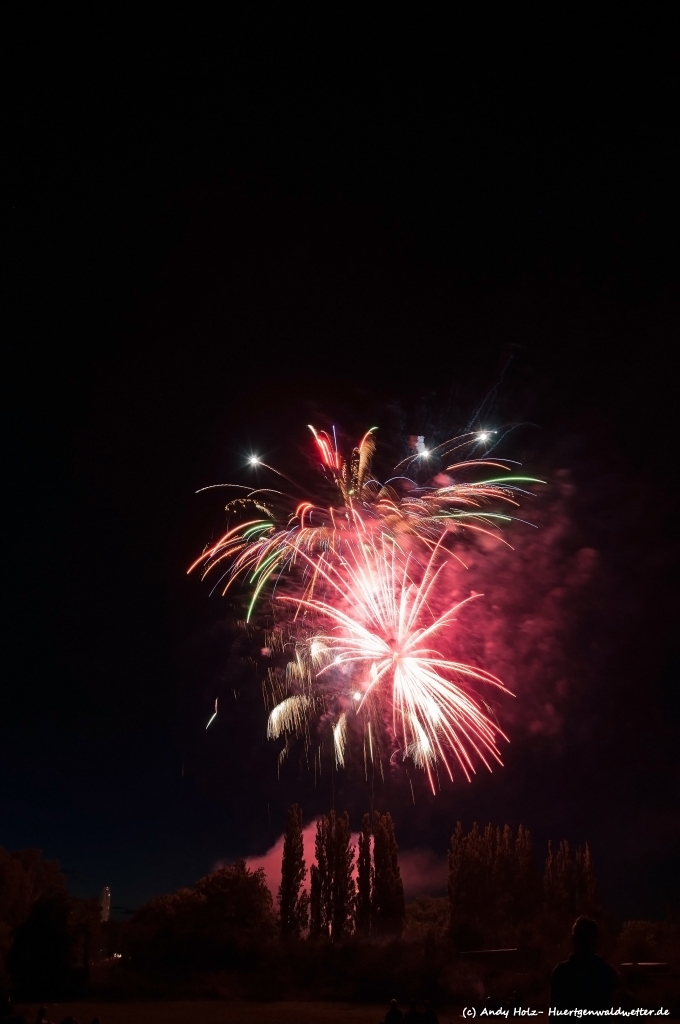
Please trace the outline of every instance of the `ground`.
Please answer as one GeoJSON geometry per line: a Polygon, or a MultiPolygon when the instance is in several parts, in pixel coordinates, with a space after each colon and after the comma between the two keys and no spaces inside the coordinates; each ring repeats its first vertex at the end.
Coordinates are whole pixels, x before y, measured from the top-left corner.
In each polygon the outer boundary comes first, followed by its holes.
{"type": "MultiPolygon", "coordinates": [[[[336,1003],[295,1002],[267,1003],[209,1001],[172,1002],[110,1003],[70,1003],[48,1004],[48,1019],[58,1024],[71,1013],[80,1024],[91,1024],[92,1018],[99,1016],[103,1024],[378,1024],[384,1015],[386,1007],[336,1003]]],[[[38,1004],[18,1007],[29,1024],[34,1024],[38,1004]]],[[[454,1019],[453,1012],[439,1012],[440,1024],[445,1024],[454,1019]]]]}

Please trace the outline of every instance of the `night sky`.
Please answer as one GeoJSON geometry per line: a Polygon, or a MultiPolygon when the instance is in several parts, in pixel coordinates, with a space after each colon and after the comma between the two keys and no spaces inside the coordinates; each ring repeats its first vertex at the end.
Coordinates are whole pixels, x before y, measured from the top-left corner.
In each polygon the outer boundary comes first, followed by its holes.
{"type": "Polygon", "coordinates": [[[221,23],[98,25],[16,21],[9,130],[11,176],[4,195],[9,352],[3,363],[4,596],[0,733],[0,845],[37,847],[62,863],[73,892],[92,896],[108,883],[120,913],[155,894],[192,883],[221,859],[262,854],[282,832],[286,805],[299,799],[308,820],[331,805],[350,808],[355,828],[371,796],[354,777],[315,782],[293,766],[279,779],[259,688],[237,665],[232,609],[184,571],[223,522],[219,499],[194,492],[209,483],[248,479],[245,458],[254,451],[289,469],[306,456],[309,422],[333,421],[351,437],[376,423],[387,448],[398,432],[458,431],[484,402],[485,426],[519,423],[516,458],[550,482],[537,513],[543,542],[517,535],[517,598],[506,588],[498,643],[515,649],[513,679],[525,716],[513,706],[504,768],[413,799],[398,780],[376,792],[376,805],[394,812],[401,847],[443,853],[456,820],[528,825],[540,846],[549,838],[591,841],[604,899],[622,918],[659,915],[680,900],[677,398],[678,278],[678,94],[671,4],[646,13],[618,11],[599,23],[577,7],[537,24],[526,9],[504,24],[489,7],[474,20],[396,22],[286,20],[282,11],[221,23]],[[218,693],[224,710],[208,732],[204,729],[218,693]]]}

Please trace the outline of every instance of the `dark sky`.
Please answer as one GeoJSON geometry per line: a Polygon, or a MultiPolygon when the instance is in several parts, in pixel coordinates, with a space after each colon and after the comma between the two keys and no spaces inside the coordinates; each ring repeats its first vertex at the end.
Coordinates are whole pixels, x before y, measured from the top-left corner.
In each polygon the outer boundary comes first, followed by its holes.
{"type": "MultiPolygon", "coordinates": [[[[558,664],[566,680],[552,727],[534,736],[518,727],[503,770],[412,803],[397,784],[379,797],[396,814],[401,844],[444,850],[456,819],[528,824],[541,844],[550,837],[592,841],[604,895],[621,916],[651,916],[679,898],[677,557],[676,356],[678,329],[677,69],[671,4],[648,12],[617,12],[599,22],[577,8],[538,23],[525,12],[504,23],[487,7],[476,20],[378,22],[288,19],[264,11],[247,21],[112,25],[16,20],[10,121],[10,181],[5,190],[6,275],[11,295],[3,393],[5,559],[2,715],[0,719],[0,843],[10,848],[32,845],[62,862],[73,890],[86,896],[109,884],[120,908],[195,880],[221,858],[263,852],[281,831],[286,803],[299,798],[309,816],[330,806],[331,790],[292,770],[279,782],[258,687],[237,680],[243,694],[206,734],[214,694],[230,691],[237,673],[228,609],[184,572],[220,522],[218,502],[193,494],[203,484],[243,477],[244,455],[255,449],[288,466],[301,457],[307,421],[329,414],[351,434],[377,422],[386,438],[396,422],[419,433],[449,416],[453,434],[486,396],[493,421],[532,423],[518,438],[524,463],[570,491],[558,513],[568,525],[543,569],[564,586],[579,551],[592,551],[595,567],[550,635],[560,649],[543,675],[535,658],[526,692],[543,713],[558,664]]],[[[335,799],[359,815],[369,797],[356,784],[338,779],[335,799]]]]}

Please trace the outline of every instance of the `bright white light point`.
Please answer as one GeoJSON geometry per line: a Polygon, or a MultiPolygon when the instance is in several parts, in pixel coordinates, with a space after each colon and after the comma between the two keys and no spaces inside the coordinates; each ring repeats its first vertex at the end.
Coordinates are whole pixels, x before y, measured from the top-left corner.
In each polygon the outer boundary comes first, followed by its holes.
{"type": "Polygon", "coordinates": [[[489,436],[487,432],[482,432],[478,435],[478,439],[481,441],[485,441],[489,438],[487,437],[489,436]]]}
{"type": "Polygon", "coordinates": [[[421,453],[422,456],[426,458],[429,456],[429,451],[426,449],[424,449],[421,453]]]}
{"type": "Polygon", "coordinates": [[[255,465],[259,464],[259,457],[258,457],[254,455],[250,457],[248,461],[249,461],[250,465],[255,465]]]}
{"type": "Polygon", "coordinates": [[[338,664],[342,661],[341,660],[340,655],[336,656],[334,660],[334,664],[338,664]]]}
{"type": "Polygon", "coordinates": [[[361,693],[357,691],[353,693],[353,699],[357,702],[361,700],[361,693]]]}

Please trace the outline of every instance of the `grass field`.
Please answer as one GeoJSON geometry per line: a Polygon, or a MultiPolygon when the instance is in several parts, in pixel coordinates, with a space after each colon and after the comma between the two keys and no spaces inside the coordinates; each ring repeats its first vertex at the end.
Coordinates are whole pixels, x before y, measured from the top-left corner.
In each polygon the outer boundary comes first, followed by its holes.
{"type": "MultiPolygon", "coordinates": [[[[92,1018],[99,1015],[103,1024],[378,1024],[388,1007],[336,1003],[290,1002],[260,1004],[249,1002],[201,1001],[173,1002],[109,1003],[70,1003],[48,1004],[48,1020],[58,1024],[71,1013],[80,1024],[91,1024],[92,1018]]],[[[25,1016],[28,1024],[33,1024],[38,1006],[34,1004],[17,1008],[25,1016]]],[[[445,1024],[454,1019],[454,1013],[439,1012],[440,1024],[445,1024]]]]}

